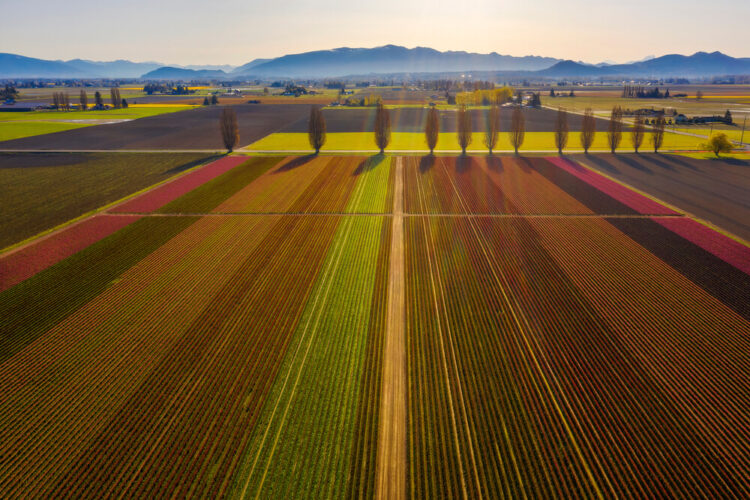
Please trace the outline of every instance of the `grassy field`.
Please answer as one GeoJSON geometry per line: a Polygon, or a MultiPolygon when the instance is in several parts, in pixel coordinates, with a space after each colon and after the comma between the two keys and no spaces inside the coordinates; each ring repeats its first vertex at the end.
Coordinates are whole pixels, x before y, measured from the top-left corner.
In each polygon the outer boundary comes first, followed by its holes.
{"type": "Polygon", "coordinates": [[[97,125],[108,122],[130,120],[190,109],[192,106],[180,105],[133,105],[127,108],[102,111],[72,111],[68,112],[54,111],[8,112],[0,112],[0,142],[8,140],[97,125]]]}
{"type": "Polygon", "coordinates": [[[203,154],[77,153],[0,153],[0,183],[3,187],[3,195],[0,199],[0,211],[3,215],[0,225],[0,249],[8,246],[168,178],[186,169],[208,160],[207,155],[203,154]]]}
{"type": "MultiPolygon", "coordinates": [[[[246,147],[247,151],[303,151],[310,150],[307,133],[274,133],[246,147]]],[[[322,151],[371,151],[376,149],[373,133],[329,133],[322,151]]],[[[423,133],[397,133],[392,133],[392,141],[386,150],[423,151],[427,150],[423,133]]],[[[527,132],[521,150],[555,150],[554,134],[550,132],[527,132]]],[[[674,134],[665,134],[663,149],[696,150],[699,143],[704,142],[699,138],[674,134]]],[[[436,151],[453,151],[460,150],[455,133],[440,133],[436,151]]],[[[606,134],[600,131],[596,136],[592,150],[609,150],[606,134]]],[[[472,151],[485,150],[482,133],[474,133],[472,142],[468,149],[472,151]]],[[[578,132],[570,132],[568,149],[582,150],[578,132]]],[[[507,133],[500,133],[497,150],[512,150],[507,133]]],[[[620,151],[632,150],[628,134],[624,134],[620,151]]],[[[645,151],[650,147],[648,134],[641,149],[645,151]]]]}
{"type": "Polygon", "coordinates": [[[733,114],[737,122],[744,114],[750,114],[750,105],[748,105],[747,100],[721,97],[700,100],[684,98],[658,99],[633,99],[610,96],[601,96],[594,93],[590,95],[582,95],[575,97],[550,97],[543,93],[541,97],[543,106],[555,108],[562,107],[574,112],[582,112],[587,108],[592,108],[595,114],[601,116],[608,116],[614,106],[620,106],[625,109],[658,108],[674,109],[689,116],[723,115],[728,108],[733,114]]]}

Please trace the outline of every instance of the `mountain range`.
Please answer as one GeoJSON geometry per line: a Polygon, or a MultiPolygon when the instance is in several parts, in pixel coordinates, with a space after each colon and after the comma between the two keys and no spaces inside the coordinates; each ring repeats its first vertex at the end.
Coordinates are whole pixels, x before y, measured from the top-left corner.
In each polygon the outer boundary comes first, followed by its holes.
{"type": "Polygon", "coordinates": [[[698,52],[689,56],[675,54],[653,57],[627,64],[600,63],[595,65],[576,61],[536,56],[517,57],[495,53],[483,54],[458,51],[441,51],[423,47],[409,48],[393,45],[371,48],[341,48],[292,54],[270,59],[257,59],[236,68],[228,65],[206,65],[180,66],[149,62],[136,63],[124,60],[100,62],[77,59],[66,61],[52,61],[0,53],[0,78],[132,78],[176,80],[257,78],[261,79],[302,78],[333,78],[353,75],[448,74],[475,72],[546,78],[564,78],[639,77],[643,78],[680,77],[690,78],[729,75],[750,74],[750,58],[735,58],[719,52],[698,52]]]}
{"type": "MultiPolygon", "coordinates": [[[[133,62],[126,60],[118,60],[105,62],[76,59],[67,61],[55,60],[46,60],[5,53],[0,53],[0,78],[47,78],[51,79],[60,78],[66,79],[85,78],[138,78],[144,74],[166,66],[164,63],[154,62],[133,62]]],[[[179,69],[194,70],[200,71],[207,70],[232,71],[235,67],[227,65],[193,65],[191,66],[173,66],[179,69]]]]}

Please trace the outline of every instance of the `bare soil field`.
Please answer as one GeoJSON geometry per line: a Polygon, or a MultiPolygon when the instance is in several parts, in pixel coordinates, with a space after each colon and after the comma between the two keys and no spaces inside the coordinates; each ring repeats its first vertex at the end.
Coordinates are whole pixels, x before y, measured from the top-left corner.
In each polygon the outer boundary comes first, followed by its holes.
{"type": "MultiPolygon", "coordinates": [[[[323,111],[328,132],[373,132],[373,128],[375,112],[375,108],[354,108],[350,109],[327,109],[323,111]]],[[[404,132],[419,133],[423,132],[428,108],[398,108],[390,110],[392,132],[404,132]]],[[[554,131],[557,112],[549,109],[525,109],[526,131],[531,132],[549,132],[554,131]]],[[[440,132],[456,132],[456,112],[451,110],[440,110],[440,132]]],[[[472,129],[478,133],[485,129],[485,110],[472,110],[472,129]]],[[[307,132],[307,118],[306,116],[284,127],[280,132],[307,132]]],[[[503,108],[501,114],[501,132],[509,130],[511,119],[511,109],[503,108]]],[[[569,126],[571,131],[580,130],[582,118],[580,115],[569,114],[569,126]]],[[[597,120],[597,127],[599,131],[606,131],[606,120],[597,120]]]]}
{"type": "Polygon", "coordinates": [[[674,155],[658,155],[652,154],[624,155],[599,154],[595,155],[575,155],[576,160],[605,174],[615,178],[651,195],[657,197],[744,239],[750,242],[750,200],[747,195],[750,190],[750,161],[734,159],[703,160],[674,155]]]}
{"type": "MultiPolygon", "coordinates": [[[[218,124],[222,106],[211,106],[164,115],[149,117],[128,122],[90,127],[45,135],[0,142],[0,149],[41,150],[106,150],[179,149],[223,149],[218,124]]],[[[238,105],[234,107],[238,117],[240,133],[240,145],[249,144],[295,121],[304,120],[305,125],[309,107],[291,104],[287,105],[261,105],[238,105]]]]}

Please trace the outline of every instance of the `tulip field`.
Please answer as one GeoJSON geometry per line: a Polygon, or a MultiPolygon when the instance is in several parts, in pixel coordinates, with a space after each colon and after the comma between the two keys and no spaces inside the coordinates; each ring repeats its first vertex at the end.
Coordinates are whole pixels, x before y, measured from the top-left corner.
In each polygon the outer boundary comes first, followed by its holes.
{"type": "Polygon", "coordinates": [[[375,498],[384,474],[400,474],[405,485],[401,498],[750,497],[750,249],[746,242],[711,227],[680,210],[585,167],[584,162],[558,157],[399,157],[377,156],[228,156],[178,176],[0,256],[0,490],[2,498],[375,498]],[[405,462],[389,469],[378,461],[379,450],[404,435],[405,462]],[[390,390],[405,403],[405,418],[381,404],[390,390]],[[395,322],[404,326],[403,345],[384,349],[395,322]],[[403,284],[403,308],[393,308],[391,290],[403,284]],[[399,363],[400,370],[383,370],[388,363],[399,363]],[[404,377],[400,385],[382,374],[404,377]],[[404,432],[380,432],[385,425],[404,432]]]}

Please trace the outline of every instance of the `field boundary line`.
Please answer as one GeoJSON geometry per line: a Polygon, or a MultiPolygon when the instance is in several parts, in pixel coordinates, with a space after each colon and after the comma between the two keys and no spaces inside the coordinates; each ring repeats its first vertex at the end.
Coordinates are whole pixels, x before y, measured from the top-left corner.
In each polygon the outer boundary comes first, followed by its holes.
{"type": "Polygon", "coordinates": [[[139,215],[144,216],[149,214],[143,213],[138,213],[108,214],[107,211],[126,202],[135,197],[157,188],[175,181],[183,176],[193,172],[210,164],[218,159],[213,159],[184,171],[145,188],[102,206],[92,210],[44,231],[2,249],[0,249],[0,259],[17,252],[39,241],[42,241],[68,228],[78,224],[92,217],[99,215],[139,215]]]}
{"type": "Polygon", "coordinates": [[[405,275],[403,221],[403,158],[396,158],[393,198],[393,211],[388,285],[387,322],[383,357],[379,430],[377,444],[376,479],[376,492],[375,497],[379,499],[400,500],[406,497],[407,437],[406,355],[405,322],[405,275]]]}
{"type": "Polygon", "coordinates": [[[664,201],[657,197],[650,194],[614,177],[608,175],[592,167],[583,161],[576,160],[577,163],[590,171],[616,183],[664,206],[679,213],[683,216],[693,220],[743,245],[750,248],[750,243],[742,238],[726,230],[683,209],[664,201]]]}

